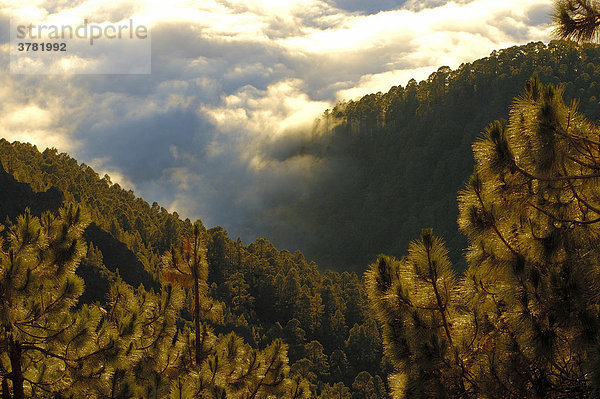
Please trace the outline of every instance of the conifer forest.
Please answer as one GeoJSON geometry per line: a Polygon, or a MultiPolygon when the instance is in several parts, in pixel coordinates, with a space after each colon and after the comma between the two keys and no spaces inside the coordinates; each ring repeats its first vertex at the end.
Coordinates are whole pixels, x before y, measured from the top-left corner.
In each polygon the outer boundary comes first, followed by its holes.
{"type": "Polygon", "coordinates": [[[156,202],[150,203],[63,151],[0,138],[0,378],[2,399],[45,398],[367,399],[434,398],[600,398],[600,44],[600,3],[587,0],[559,0],[553,6],[554,41],[533,42],[502,49],[454,69],[442,66],[425,80],[339,103],[322,113],[297,150],[332,167],[312,179],[302,195],[277,212],[279,223],[310,234],[291,235],[274,227],[272,231],[277,240],[306,250],[291,251],[262,237],[247,243],[223,229],[185,218],[156,202]]]}

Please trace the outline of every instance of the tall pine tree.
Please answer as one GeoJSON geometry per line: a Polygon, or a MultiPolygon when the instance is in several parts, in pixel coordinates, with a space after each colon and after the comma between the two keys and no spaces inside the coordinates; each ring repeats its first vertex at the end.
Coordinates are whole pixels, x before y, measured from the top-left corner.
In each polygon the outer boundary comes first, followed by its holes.
{"type": "Polygon", "coordinates": [[[203,346],[207,336],[206,327],[201,324],[203,319],[213,319],[219,317],[218,307],[208,294],[208,287],[207,283],[208,271],[207,251],[205,233],[201,222],[197,221],[193,226],[192,234],[186,235],[177,247],[174,247],[163,256],[163,277],[165,281],[175,283],[186,288],[191,288],[192,309],[195,337],[194,345],[195,349],[195,355],[194,360],[197,366],[201,365],[206,357],[203,346]]]}
{"type": "Polygon", "coordinates": [[[74,274],[79,262],[87,250],[81,236],[89,220],[81,208],[71,205],[60,210],[58,218],[46,212],[40,219],[31,215],[28,210],[6,229],[4,236],[0,238],[0,364],[3,397],[19,398],[49,395],[69,389],[74,384],[73,371],[82,367],[93,358],[111,349],[111,342],[98,340],[91,345],[91,337],[98,334],[102,311],[96,306],[85,306],[77,311],[73,310],[83,290],[83,280],[74,274]]]}

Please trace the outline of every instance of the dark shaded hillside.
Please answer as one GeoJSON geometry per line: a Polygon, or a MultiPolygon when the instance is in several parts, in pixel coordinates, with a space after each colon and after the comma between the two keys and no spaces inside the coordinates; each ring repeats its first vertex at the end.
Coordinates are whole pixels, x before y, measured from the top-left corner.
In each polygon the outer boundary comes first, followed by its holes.
{"type": "Polygon", "coordinates": [[[137,258],[135,253],[128,249],[126,245],[113,237],[94,223],[91,223],[84,232],[84,238],[89,242],[93,243],[96,248],[102,253],[103,263],[107,269],[114,273],[118,273],[123,280],[134,287],[142,283],[147,290],[153,289],[157,290],[159,285],[145,269],[143,265],[137,258]]]}
{"type": "MultiPolygon", "coordinates": [[[[577,47],[567,42],[551,42],[548,46],[540,42],[493,52],[490,57],[462,65],[456,71],[443,66],[425,81],[418,82],[411,80],[406,87],[396,86],[387,92],[368,95],[359,100],[339,104],[320,119],[318,129],[325,132],[314,136],[298,154],[312,154],[325,165],[302,196],[295,203],[281,205],[274,216],[266,215],[273,220],[270,237],[280,246],[302,249],[307,257],[326,267],[360,271],[381,252],[402,256],[410,240],[418,236],[422,227],[433,227],[435,233],[447,241],[453,262],[462,268],[463,262],[461,252],[466,246],[466,239],[458,232],[456,194],[473,171],[471,144],[490,121],[508,117],[507,110],[514,96],[519,95],[527,79],[537,72],[542,82],[559,84],[564,82],[566,100],[577,98],[581,99],[580,110],[592,120],[600,118],[600,49],[596,46],[577,47]]],[[[269,232],[269,219],[265,223],[269,232]]]]}
{"type": "MultiPolygon", "coordinates": [[[[123,281],[135,287],[142,283],[146,289],[157,289],[158,285],[144,267],[133,252],[123,243],[116,239],[93,223],[85,229],[84,237],[88,243],[92,244],[102,255],[105,264],[94,265],[85,258],[76,272],[86,280],[86,292],[82,298],[82,302],[104,301],[109,285],[109,279],[118,272],[123,281]],[[100,268],[105,265],[110,273],[102,273],[100,268]]],[[[20,182],[4,170],[4,166],[0,165],[0,220],[15,219],[29,209],[33,215],[39,216],[46,211],[56,213],[63,204],[65,195],[55,187],[51,187],[47,190],[42,192],[35,192],[29,184],[20,182]]]]}
{"type": "Polygon", "coordinates": [[[28,184],[19,182],[15,180],[13,176],[6,172],[1,163],[0,166],[0,203],[0,217],[3,221],[7,218],[14,219],[28,207],[33,215],[40,216],[44,211],[49,210],[54,213],[59,209],[64,200],[64,194],[54,186],[43,192],[34,192],[28,184]]]}
{"type": "Polygon", "coordinates": [[[46,149],[42,152],[29,143],[12,143],[0,138],[0,159],[6,171],[14,176],[16,180],[30,184],[33,191],[42,192],[54,186],[62,191],[67,201],[80,203],[88,209],[95,224],[125,244],[136,254],[149,273],[154,274],[153,266],[159,254],[170,248],[185,227],[190,225],[189,221],[182,221],[176,213],[170,213],[155,203],[151,205],[142,199],[135,197],[132,190],[124,190],[117,184],[112,183],[109,176],[100,177],[92,168],[54,149],[46,149]]]}

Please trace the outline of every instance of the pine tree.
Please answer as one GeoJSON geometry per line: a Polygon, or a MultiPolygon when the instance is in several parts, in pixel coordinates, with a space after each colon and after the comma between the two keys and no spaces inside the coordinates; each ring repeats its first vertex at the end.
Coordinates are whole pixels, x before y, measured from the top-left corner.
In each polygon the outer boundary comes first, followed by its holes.
{"type": "Polygon", "coordinates": [[[176,283],[187,288],[192,288],[192,308],[195,337],[195,362],[197,366],[201,365],[207,354],[202,351],[203,343],[206,338],[202,325],[202,319],[206,319],[218,317],[218,308],[208,295],[208,287],[207,283],[208,273],[207,251],[205,233],[201,222],[197,221],[193,226],[193,234],[185,236],[179,246],[173,248],[163,256],[163,276],[166,281],[176,283]]]}
{"type": "Polygon", "coordinates": [[[111,380],[109,384],[93,386],[87,382],[83,382],[88,388],[90,394],[105,397],[127,396],[150,398],[159,398],[167,396],[171,388],[172,381],[180,377],[185,370],[182,354],[185,353],[185,344],[178,331],[177,322],[184,303],[184,294],[181,288],[168,285],[163,286],[159,294],[147,291],[141,286],[135,289],[119,280],[111,287],[107,311],[103,320],[115,331],[115,339],[119,349],[119,356],[102,364],[104,374],[111,380]]]}
{"type": "Polygon", "coordinates": [[[570,39],[579,42],[594,40],[595,41],[599,40],[600,14],[600,6],[597,1],[591,0],[559,0],[555,2],[555,9],[553,17],[556,26],[555,30],[555,34],[564,39],[570,39]]]}
{"type": "Polygon", "coordinates": [[[598,184],[600,165],[599,129],[577,113],[577,103],[573,102],[568,106],[562,101],[562,90],[551,85],[543,86],[534,77],[527,85],[526,93],[515,102],[509,123],[497,122],[487,128],[484,138],[475,144],[476,172],[468,186],[459,199],[459,225],[471,242],[467,257],[471,266],[466,274],[464,292],[467,304],[486,317],[474,320],[495,330],[480,345],[492,344],[504,348],[485,369],[498,375],[487,384],[499,389],[507,385],[522,393],[534,391],[539,396],[561,393],[573,395],[597,389],[594,351],[600,341],[596,328],[599,321],[597,291],[600,254],[596,244],[600,231],[598,184]]]}
{"type": "Polygon", "coordinates": [[[471,242],[466,255],[470,267],[458,282],[451,270],[443,244],[427,230],[420,241],[412,244],[406,259],[398,260],[381,256],[366,275],[369,298],[383,327],[386,352],[397,370],[390,380],[394,397],[479,397],[518,398],[590,397],[600,393],[600,271],[600,184],[600,129],[577,112],[577,102],[564,105],[561,88],[550,85],[544,86],[534,77],[528,82],[525,93],[514,102],[508,123],[497,120],[486,129],[482,138],[473,145],[476,167],[472,178],[459,197],[459,226],[471,242]]]}
{"type": "Polygon", "coordinates": [[[349,389],[343,383],[339,382],[332,385],[328,385],[324,388],[319,397],[319,399],[351,399],[352,397],[349,389]]]}
{"type": "Polygon", "coordinates": [[[383,323],[383,336],[386,354],[396,367],[396,372],[390,378],[390,385],[396,397],[410,397],[429,398],[459,396],[466,391],[461,378],[460,359],[456,356],[459,339],[453,328],[456,312],[456,280],[447,257],[447,251],[440,239],[434,237],[431,230],[424,230],[421,241],[411,243],[408,256],[400,261],[382,255],[366,274],[368,293],[378,317],[383,323]]]}
{"type": "Polygon", "coordinates": [[[83,290],[83,282],[75,273],[77,264],[86,253],[86,247],[80,236],[87,224],[87,218],[78,206],[61,209],[58,219],[47,213],[40,220],[25,212],[7,231],[8,242],[0,241],[1,278],[0,327],[0,368],[3,398],[48,397],[75,398],[83,397],[112,398],[212,397],[217,398],[305,398],[311,394],[304,380],[288,378],[289,370],[286,345],[278,339],[263,350],[254,349],[233,333],[223,336],[215,334],[206,322],[213,311],[206,287],[206,264],[202,265],[202,243],[194,238],[184,240],[183,251],[169,256],[187,261],[189,274],[185,276],[180,262],[176,270],[181,275],[173,281],[196,281],[194,304],[201,304],[198,321],[199,334],[188,326],[177,327],[185,300],[184,288],[165,282],[159,294],[147,291],[141,286],[136,290],[119,279],[111,286],[105,309],[95,305],[74,308],[83,290]]]}
{"type": "Polygon", "coordinates": [[[72,372],[103,351],[110,350],[109,346],[90,345],[90,337],[98,330],[102,311],[96,306],[85,306],[75,312],[73,308],[84,288],[82,279],[75,275],[75,271],[86,250],[81,234],[88,223],[87,216],[80,207],[71,205],[60,210],[58,218],[46,212],[40,219],[31,215],[28,210],[11,225],[0,240],[0,349],[0,372],[2,379],[3,397],[13,397],[17,399],[34,396],[44,396],[69,389],[74,383],[72,372]]]}

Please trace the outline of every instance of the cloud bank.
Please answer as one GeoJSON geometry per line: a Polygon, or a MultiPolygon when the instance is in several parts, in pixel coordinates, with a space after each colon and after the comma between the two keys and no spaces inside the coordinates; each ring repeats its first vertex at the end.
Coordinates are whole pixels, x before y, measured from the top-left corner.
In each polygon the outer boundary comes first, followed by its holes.
{"type": "Polygon", "coordinates": [[[190,1],[120,0],[108,2],[99,0],[55,1],[33,0],[18,2],[0,2],[0,55],[4,69],[0,77],[0,135],[9,140],[29,141],[41,148],[56,147],[91,165],[149,201],[156,201],[185,217],[200,218],[209,226],[220,225],[247,241],[265,233],[265,221],[259,215],[276,214],[276,205],[300,197],[305,183],[320,170],[319,161],[300,155],[298,148],[310,133],[315,118],[338,100],[357,98],[370,92],[385,91],[412,78],[423,79],[444,64],[454,68],[501,48],[533,41],[549,41],[551,0],[392,1],[344,0],[241,1],[223,0],[190,1]],[[148,75],[22,75],[8,74],[8,20],[14,18],[75,23],[86,18],[97,23],[115,23],[132,18],[145,18],[152,31],[152,73],[148,75]]]}

